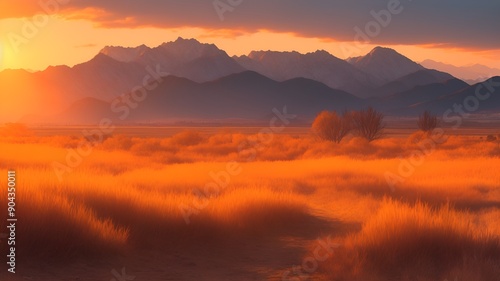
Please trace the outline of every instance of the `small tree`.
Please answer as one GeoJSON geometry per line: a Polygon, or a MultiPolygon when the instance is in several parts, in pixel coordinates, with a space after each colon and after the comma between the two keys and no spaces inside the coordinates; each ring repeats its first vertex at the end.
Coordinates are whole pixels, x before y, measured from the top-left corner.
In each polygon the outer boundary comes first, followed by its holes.
{"type": "Polygon", "coordinates": [[[497,139],[497,137],[493,135],[487,135],[486,140],[486,141],[491,142],[495,142],[497,139]]]}
{"type": "Polygon", "coordinates": [[[495,142],[497,143],[499,148],[500,148],[500,134],[496,135],[498,136],[493,135],[489,135],[486,137],[486,141],[491,142],[495,142]]]}
{"type": "Polygon", "coordinates": [[[383,130],[385,126],[383,122],[384,115],[371,107],[364,110],[354,112],[352,117],[352,121],[355,129],[358,134],[366,139],[370,142],[377,139],[381,138],[383,135],[383,130]]]}
{"type": "Polygon", "coordinates": [[[429,132],[435,129],[436,128],[438,123],[437,116],[433,115],[428,111],[426,110],[423,114],[419,116],[419,118],[417,122],[418,128],[424,132],[429,132]]]}
{"type": "Polygon", "coordinates": [[[352,130],[351,113],[346,112],[340,117],[335,111],[331,112],[327,111],[321,111],[315,119],[312,125],[313,131],[322,139],[338,143],[352,130]]]}

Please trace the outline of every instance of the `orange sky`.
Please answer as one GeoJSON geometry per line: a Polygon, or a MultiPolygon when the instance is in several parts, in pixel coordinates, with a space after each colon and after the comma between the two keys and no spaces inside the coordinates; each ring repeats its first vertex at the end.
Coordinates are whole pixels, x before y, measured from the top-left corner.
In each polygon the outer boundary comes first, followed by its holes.
{"type": "MultiPolygon", "coordinates": [[[[112,28],[99,26],[87,19],[73,20],[53,15],[48,18],[46,23],[32,30],[27,29],[27,23],[33,22],[31,18],[27,19],[19,18],[0,19],[0,69],[13,68],[23,68],[33,70],[41,70],[50,65],[66,64],[71,66],[89,60],[105,45],[135,46],[145,44],[151,47],[156,46],[164,42],[175,40],[179,36],[186,38],[195,38],[202,42],[215,44],[220,48],[225,50],[231,55],[238,55],[247,54],[252,50],[273,50],[288,51],[295,50],[303,53],[323,49],[340,58],[363,55],[371,50],[376,44],[359,45],[354,42],[337,42],[331,39],[302,37],[291,33],[277,32],[262,30],[238,33],[233,30],[210,29],[186,27],[176,28],[144,27],[136,27],[112,28]],[[23,35],[23,29],[31,32],[29,38],[23,35]]],[[[478,63],[493,67],[500,68],[500,50],[467,50],[455,48],[441,48],[437,46],[425,45],[384,45],[392,48],[418,62],[427,59],[431,59],[459,66],[478,63]]]]}

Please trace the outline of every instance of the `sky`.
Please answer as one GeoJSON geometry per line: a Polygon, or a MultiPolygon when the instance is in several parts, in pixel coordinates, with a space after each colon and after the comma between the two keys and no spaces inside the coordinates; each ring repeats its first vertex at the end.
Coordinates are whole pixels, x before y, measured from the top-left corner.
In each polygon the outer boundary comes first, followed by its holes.
{"type": "Polygon", "coordinates": [[[231,55],[247,54],[253,50],[297,51],[305,53],[323,49],[340,58],[364,55],[377,45],[390,47],[418,62],[427,59],[431,59],[459,66],[479,63],[491,67],[500,68],[500,37],[498,31],[500,24],[500,1],[481,0],[322,0],[107,0],[9,0],[0,2],[0,69],[21,68],[32,70],[44,70],[47,66],[65,64],[70,66],[87,61],[97,54],[106,45],[134,47],[143,44],[153,47],[180,37],[193,38],[205,43],[213,43],[231,55]]]}

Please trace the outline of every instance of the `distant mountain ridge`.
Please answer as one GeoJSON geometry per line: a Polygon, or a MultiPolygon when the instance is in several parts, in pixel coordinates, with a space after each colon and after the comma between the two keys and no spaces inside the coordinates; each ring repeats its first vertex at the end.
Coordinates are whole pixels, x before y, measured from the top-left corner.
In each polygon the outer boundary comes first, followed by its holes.
{"type": "Polygon", "coordinates": [[[320,50],[315,52],[304,54],[296,52],[258,51],[253,51],[247,56],[234,57],[236,61],[246,69],[253,70],[278,81],[282,81],[294,78],[301,77],[315,80],[323,83],[332,88],[339,89],[355,94],[364,92],[381,84],[381,81],[372,76],[357,69],[345,61],[336,57],[325,51],[320,50]]]}
{"type": "Polygon", "coordinates": [[[423,69],[424,67],[393,50],[393,49],[381,47],[376,47],[366,55],[347,59],[347,61],[359,69],[379,79],[384,83],[386,83],[423,69]]]}
{"type": "Polygon", "coordinates": [[[304,78],[297,78],[281,82],[275,81],[253,71],[246,71],[241,73],[231,75],[209,82],[200,83],[176,76],[168,76],[153,90],[149,92],[147,98],[135,108],[129,110],[129,114],[126,119],[120,120],[120,114],[115,110],[124,104],[114,107],[111,102],[92,98],[85,98],[76,102],[59,114],[44,117],[39,116],[23,120],[27,122],[39,122],[52,123],[64,120],[65,124],[96,124],[103,118],[110,118],[116,123],[133,123],[168,122],[174,120],[187,120],[194,121],[234,119],[251,120],[263,120],[273,113],[273,108],[282,111],[285,106],[288,113],[296,115],[299,120],[308,120],[314,117],[317,112],[327,109],[341,111],[354,108],[360,108],[365,104],[362,100],[348,93],[330,88],[319,82],[304,78]]]}
{"type": "Polygon", "coordinates": [[[453,111],[454,113],[448,115],[455,116],[458,114],[455,110],[455,104],[462,107],[465,113],[472,114],[476,113],[487,114],[498,114],[500,111],[500,76],[494,76],[483,82],[478,83],[438,98],[439,99],[423,102],[415,105],[408,111],[408,114],[416,114],[425,110],[430,110],[434,112],[443,114],[447,111],[453,111]]]}
{"type": "Polygon", "coordinates": [[[225,51],[218,49],[214,44],[203,44],[194,39],[184,39],[179,37],[176,41],[161,44],[160,46],[154,48],[150,48],[144,45],[133,48],[117,47],[107,46],[99,52],[119,61],[126,62],[134,62],[144,66],[159,64],[163,70],[173,75],[187,78],[199,82],[204,82],[213,80],[233,73],[237,73],[246,70],[230,57],[229,57],[225,51]]]}
{"type": "MultiPolygon", "coordinates": [[[[416,86],[381,98],[371,100],[369,103],[388,114],[399,116],[414,116],[420,114],[422,110],[426,110],[430,108],[421,109],[418,105],[425,103],[433,103],[449,95],[468,88],[470,87],[468,84],[461,80],[457,79],[453,79],[445,81],[416,86]],[[416,106],[420,109],[415,110],[416,106]]],[[[453,104],[438,102],[440,104],[441,110],[434,108],[433,113],[435,114],[444,112],[444,108],[452,106],[453,104]]]]}
{"type": "MultiPolygon", "coordinates": [[[[102,118],[111,119],[114,124],[154,123],[159,124],[181,121],[194,123],[221,122],[232,120],[264,122],[272,114],[273,110],[285,110],[289,114],[295,115],[294,122],[303,123],[311,122],[317,113],[323,110],[334,110],[338,112],[349,110],[355,110],[372,106],[390,116],[417,116],[427,109],[441,117],[445,112],[454,108],[455,104],[462,104],[475,93],[480,84],[471,86],[458,79],[453,79],[412,88],[412,89],[380,98],[361,99],[343,91],[333,89],[319,82],[305,78],[296,78],[280,82],[273,80],[253,71],[240,72],[210,82],[198,83],[185,78],[173,76],[165,77],[158,87],[148,93],[148,97],[135,108],[127,110],[130,114],[123,121],[111,102],[92,98],[85,98],[73,103],[70,107],[58,114],[50,116],[29,116],[22,121],[33,123],[93,124],[98,124],[102,118]]],[[[492,93],[488,100],[480,103],[480,107],[474,113],[494,114],[500,110],[500,77],[493,77],[492,93]]]]}
{"type": "Polygon", "coordinates": [[[428,69],[422,69],[399,78],[394,80],[379,87],[371,90],[367,93],[364,94],[364,96],[373,97],[384,97],[389,95],[406,91],[413,89],[414,87],[436,83],[443,83],[449,80],[456,79],[447,73],[441,72],[436,70],[428,69]]]}
{"type": "Polygon", "coordinates": [[[482,81],[493,76],[500,76],[500,69],[488,67],[483,65],[478,64],[467,66],[462,66],[460,67],[431,60],[428,59],[421,62],[424,67],[435,69],[445,72],[447,72],[454,76],[467,82],[470,84],[474,84],[482,81]]]}
{"type": "MultiPolygon", "coordinates": [[[[82,117],[73,119],[83,121],[84,117],[107,109],[96,106],[101,102],[108,102],[119,96],[128,96],[133,89],[141,86],[152,77],[160,76],[169,83],[161,83],[164,92],[157,93],[157,97],[168,97],[169,103],[159,100],[155,103],[145,102],[132,120],[145,120],[139,113],[147,115],[147,111],[156,112],[151,118],[160,120],[176,118],[243,118],[262,118],[264,106],[278,106],[282,101],[296,106],[296,110],[305,118],[309,118],[319,109],[350,109],[371,105],[392,114],[414,114],[425,105],[439,108],[446,96],[465,89],[467,85],[449,74],[434,70],[426,69],[391,49],[376,47],[365,56],[344,61],[322,50],[305,54],[294,52],[254,51],[247,56],[232,57],[212,44],[204,44],[192,39],[178,39],[153,48],[143,45],[133,48],[105,46],[92,60],[71,67],[65,66],[49,67],[45,70],[32,73],[22,70],[7,70],[0,72],[0,93],[4,97],[0,103],[0,120],[16,121],[23,115],[52,115],[46,113],[69,112],[80,112],[82,117]],[[178,107],[170,107],[170,102],[178,107]],[[157,105],[163,106],[161,111],[157,105]]],[[[494,102],[486,107],[489,111],[498,105],[494,102]]],[[[63,116],[55,121],[64,121],[63,116]]]]}

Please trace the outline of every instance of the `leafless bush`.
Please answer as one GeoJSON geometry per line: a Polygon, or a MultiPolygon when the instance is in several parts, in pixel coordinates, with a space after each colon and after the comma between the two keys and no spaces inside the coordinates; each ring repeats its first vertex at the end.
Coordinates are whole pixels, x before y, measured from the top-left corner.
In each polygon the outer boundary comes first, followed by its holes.
{"type": "Polygon", "coordinates": [[[489,135],[486,137],[486,141],[491,142],[495,142],[497,139],[497,137],[493,135],[489,135]]]}
{"type": "Polygon", "coordinates": [[[352,113],[352,121],[354,126],[354,130],[362,137],[366,139],[370,142],[377,139],[381,138],[383,135],[383,130],[385,126],[383,122],[384,115],[373,108],[370,107],[364,110],[358,111],[352,113]]]}
{"type": "Polygon", "coordinates": [[[417,124],[420,130],[424,131],[425,132],[429,132],[435,129],[436,128],[438,123],[437,116],[431,114],[429,111],[425,111],[421,116],[420,114],[417,124]]]}
{"type": "Polygon", "coordinates": [[[327,111],[322,111],[316,118],[313,122],[312,127],[316,134],[322,139],[338,143],[352,130],[352,113],[346,112],[340,116],[334,111],[333,112],[327,111]]]}

